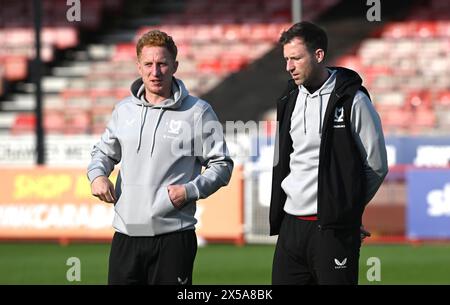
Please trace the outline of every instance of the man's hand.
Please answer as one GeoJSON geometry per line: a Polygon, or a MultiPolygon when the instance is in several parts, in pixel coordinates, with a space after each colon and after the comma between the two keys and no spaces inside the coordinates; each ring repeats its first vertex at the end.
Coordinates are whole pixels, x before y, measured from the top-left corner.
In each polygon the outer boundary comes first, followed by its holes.
{"type": "Polygon", "coordinates": [[[179,209],[183,206],[186,201],[186,190],[184,186],[182,185],[169,185],[167,188],[169,196],[170,199],[175,208],[179,209]]]}
{"type": "Polygon", "coordinates": [[[365,238],[370,237],[371,235],[371,233],[369,231],[365,230],[364,226],[362,225],[361,224],[360,230],[360,234],[361,242],[363,242],[365,238]]]}
{"type": "Polygon", "coordinates": [[[91,184],[91,189],[92,195],[96,196],[97,197],[101,200],[108,203],[115,203],[116,201],[114,186],[112,182],[105,176],[100,176],[96,178],[95,178],[91,184]]]}

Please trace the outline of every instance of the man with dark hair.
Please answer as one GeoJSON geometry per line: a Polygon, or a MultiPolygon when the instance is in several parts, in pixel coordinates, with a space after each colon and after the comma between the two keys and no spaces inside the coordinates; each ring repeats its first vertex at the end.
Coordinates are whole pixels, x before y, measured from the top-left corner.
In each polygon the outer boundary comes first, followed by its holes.
{"type": "Polygon", "coordinates": [[[299,22],[282,34],[279,41],[282,46],[287,70],[292,77],[286,90],[277,103],[277,119],[279,123],[279,134],[276,140],[275,160],[279,161],[274,164],[270,213],[270,235],[279,235],[273,261],[272,284],[358,284],[359,253],[361,241],[368,233],[362,228],[362,215],[366,205],[376,193],[388,171],[385,145],[380,119],[371,102],[369,95],[357,73],[346,68],[326,67],[324,61],[327,50],[327,36],[324,30],[309,22],[299,22]]]}
{"type": "Polygon", "coordinates": [[[233,167],[224,138],[221,125],[210,105],[206,102],[189,94],[182,81],[173,76],[177,69],[177,48],[172,38],[165,33],[155,30],[142,35],[137,44],[137,66],[140,76],[131,86],[131,95],[116,105],[109,123],[99,142],[92,151],[92,160],[88,167],[88,177],[91,182],[92,194],[103,201],[116,204],[113,225],[116,231],[112,241],[109,263],[108,284],[191,284],[193,268],[197,247],[195,223],[196,200],[207,197],[229,182],[233,167]],[[115,189],[108,177],[118,162],[121,162],[121,170],[115,189]],[[201,173],[202,166],[207,168],[201,173]]]}

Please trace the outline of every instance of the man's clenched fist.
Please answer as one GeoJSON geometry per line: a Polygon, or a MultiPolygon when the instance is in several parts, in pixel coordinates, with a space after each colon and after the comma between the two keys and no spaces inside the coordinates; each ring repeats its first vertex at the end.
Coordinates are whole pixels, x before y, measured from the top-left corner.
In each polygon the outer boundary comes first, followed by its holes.
{"type": "Polygon", "coordinates": [[[91,184],[91,189],[92,195],[96,196],[97,197],[101,200],[108,203],[115,203],[116,199],[114,187],[113,183],[105,176],[100,176],[96,178],[95,178],[91,184]]]}

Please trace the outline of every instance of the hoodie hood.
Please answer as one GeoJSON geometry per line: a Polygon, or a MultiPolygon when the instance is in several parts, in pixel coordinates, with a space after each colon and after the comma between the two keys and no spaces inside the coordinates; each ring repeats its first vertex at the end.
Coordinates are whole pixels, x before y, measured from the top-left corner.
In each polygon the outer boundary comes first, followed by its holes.
{"type": "Polygon", "coordinates": [[[312,93],[309,92],[307,88],[302,85],[298,86],[301,93],[306,94],[312,97],[316,97],[314,96],[329,94],[334,90],[335,86],[334,79],[335,81],[335,75],[337,71],[335,70],[327,69],[329,73],[329,76],[319,89],[312,93]]]}
{"type": "Polygon", "coordinates": [[[329,70],[334,71],[338,74],[337,80],[335,86],[335,90],[338,95],[338,96],[342,96],[347,89],[348,88],[352,86],[356,86],[359,88],[362,84],[362,80],[358,73],[350,69],[345,68],[341,67],[329,67],[329,70]]]}
{"type": "Polygon", "coordinates": [[[160,121],[163,114],[166,109],[176,109],[180,107],[183,101],[189,94],[189,93],[181,80],[179,80],[173,77],[171,93],[170,97],[158,104],[152,104],[148,102],[145,98],[145,87],[142,78],[135,80],[132,84],[130,89],[133,103],[141,107],[140,116],[140,124],[138,141],[136,151],[138,153],[140,149],[142,140],[142,133],[146,119],[147,115],[148,109],[159,109],[158,116],[154,123],[153,133],[152,134],[151,155],[153,154],[156,132],[160,121]]]}
{"type": "MultiPolygon", "coordinates": [[[[303,108],[303,131],[305,135],[307,132],[307,116],[308,118],[307,111],[308,106],[318,108],[317,115],[318,113],[318,126],[319,134],[323,133],[322,132],[323,118],[325,113],[326,105],[328,101],[330,95],[333,91],[335,87],[336,81],[336,75],[337,71],[328,69],[329,75],[328,79],[323,83],[321,87],[314,92],[310,93],[307,88],[302,85],[299,86],[299,100],[303,105],[302,110],[303,108]],[[326,98],[323,97],[326,96],[326,98]]],[[[316,121],[315,117],[312,121],[316,121]]]]}

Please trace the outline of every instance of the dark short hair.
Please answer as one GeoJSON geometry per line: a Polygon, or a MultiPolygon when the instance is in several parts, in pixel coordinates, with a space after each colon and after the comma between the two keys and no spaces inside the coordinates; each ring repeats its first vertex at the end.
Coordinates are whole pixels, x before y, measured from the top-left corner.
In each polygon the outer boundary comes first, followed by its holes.
{"type": "Polygon", "coordinates": [[[148,32],[141,36],[137,44],[136,49],[137,57],[139,58],[141,54],[143,47],[147,46],[151,47],[156,46],[161,47],[165,47],[169,52],[172,56],[174,60],[176,60],[177,54],[177,48],[171,36],[168,35],[164,32],[157,30],[153,30],[148,32]]]}
{"type": "Polygon", "coordinates": [[[327,52],[328,40],[326,32],[321,28],[313,23],[304,21],[305,22],[300,22],[293,25],[286,31],[283,32],[280,37],[279,42],[282,46],[288,43],[295,38],[300,38],[304,43],[309,51],[313,53],[318,49],[323,49],[325,53],[327,52]]]}

